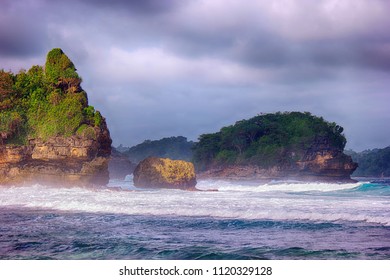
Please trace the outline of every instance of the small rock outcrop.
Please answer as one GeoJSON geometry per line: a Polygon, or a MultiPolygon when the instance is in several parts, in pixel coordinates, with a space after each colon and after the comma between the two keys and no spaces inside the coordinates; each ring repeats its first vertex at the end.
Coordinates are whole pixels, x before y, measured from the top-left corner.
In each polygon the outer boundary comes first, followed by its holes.
{"type": "Polygon", "coordinates": [[[166,158],[161,158],[149,157],[139,163],[134,172],[134,186],[138,187],[161,188],[195,190],[196,180],[196,176],[194,167],[192,163],[181,160],[173,160],[166,158]]]}

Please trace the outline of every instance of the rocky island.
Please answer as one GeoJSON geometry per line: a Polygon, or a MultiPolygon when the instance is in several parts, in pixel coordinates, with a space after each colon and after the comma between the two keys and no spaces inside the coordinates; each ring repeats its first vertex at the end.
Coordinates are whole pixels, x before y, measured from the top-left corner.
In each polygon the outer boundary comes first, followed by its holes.
{"type": "Polygon", "coordinates": [[[282,113],[278,112],[273,114],[261,114],[250,119],[240,121],[231,126],[223,127],[219,132],[200,135],[199,142],[195,143],[193,161],[201,178],[212,178],[246,180],[283,180],[330,181],[345,182],[352,181],[350,176],[358,165],[352,161],[351,157],[343,153],[346,142],[342,127],[334,123],[327,122],[321,117],[314,116],[307,112],[288,112],[282,113]]]}
{"type": "Polygon", "coordinates": [[[109,179],[108,163],[111,152],[111,139],[104,117],[88,103],[88,96],[81,86],[81,80],[72,61],[65,55],[61,49],[53,49],[48,53],[45,66],[34,66],[27,71],[23,70],[16,74],[0,70],[0,184],[17,184],[34,182],[67,185],[106,185],[109,179]]]}

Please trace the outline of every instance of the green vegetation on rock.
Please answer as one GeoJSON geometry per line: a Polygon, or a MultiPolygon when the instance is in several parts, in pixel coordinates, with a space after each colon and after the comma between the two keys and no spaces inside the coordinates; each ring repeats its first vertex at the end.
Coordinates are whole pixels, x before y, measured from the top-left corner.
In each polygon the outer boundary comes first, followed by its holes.
{"type": "Polygon", "coordinates": [[[199,137],[199,142],[195,144],[193,161],[198,170],[205,170],[211,167],[219,166],[240,165],[250,164],[266,168],[274,166],[284,167],[291,165],[300,160],[302,160],[306,152],[314,143],[324,145],[333,149],[343,151],[346,143],[346,139],[342,133],[344,129],[335,123],[331,123],[326,121],[321,117],[314,116],[307,112],[287,112],[283,113],[280,112],[272,114],[262,114],[247,120],[238,121],[233,125],[222,128],[219,132],[210,134],[204,134],[199,137]]]}
{"type": "Polygon", "coordinates": [[[72,61],[65,55],[61,49],[55,48],[48,53],[46,62],[45,67],[45,73],[47,81],[55,85],[64,80],[81,79],[76,72],[76,69],[72,61]]]}
{"type": "Polygon", "coordinates": [[[88,104],[87,95],[80,86],[81,80],[72,61],[65,55],[61,49],[57,48],[50,51],[47,56],[47,60],[44,68],[40,66],[34,66],[27,71],[23,70],[15,74],[0,69],[0,142],[6,144],[15,144],[24,145],[29,138],[39,138],[45,140],[51,137],[59,136],[68,137],[76,134],[81,136],[86,135],[93,138],[95,134],[92,127],[101,127],[103,120],[101,114],[88,104]]]}

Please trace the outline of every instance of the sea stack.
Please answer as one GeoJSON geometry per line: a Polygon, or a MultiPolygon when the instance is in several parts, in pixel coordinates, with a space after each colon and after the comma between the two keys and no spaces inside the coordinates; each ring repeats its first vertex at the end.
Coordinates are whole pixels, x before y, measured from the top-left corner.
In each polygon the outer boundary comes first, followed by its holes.
{"type": "Polygon", "coordinates": [[[149,157],[139,163],[134,171],[134,186],[148,188],[160,188],[177,189],[194,190],[197,182],[195,171],[193,164],[189,162],[181,160],[173,160],[166,158],[149,157]]]}
{"type": "Polygon", "coordinates": [[[111,152],[111,140],[109,131],[104,117],[88,103],[87,93],[81,87],[81,80],[72,61],[66,56],[62,50],[57,48],[52,50],[48,53],[45,67],[39,66],[33,66],[29,71],[21,71],[17,74],[0,70],[0,184],[43,183],[53,185],[99,186],[107,184],[109,179],[108,164],[111,152]]]}

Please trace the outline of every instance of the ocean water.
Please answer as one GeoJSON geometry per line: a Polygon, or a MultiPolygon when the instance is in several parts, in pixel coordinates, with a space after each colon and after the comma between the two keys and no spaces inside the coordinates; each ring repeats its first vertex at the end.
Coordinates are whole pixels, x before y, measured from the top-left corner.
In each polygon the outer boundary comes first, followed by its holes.
{"type": "Polygon", "coordinates": [[[108,187],[98,189],[54,187],[41,185],[0,187],[0,259],[192,259],[277,259],[390,259],[390,180],[363,181],[345,184],[288,182],[278,181],[267,184],[260,184],[253,182],[232,182],[207,180],[199,181],[197,187],[204,191],[194,192],[175,190],[137,189],[132,184],[132,179],[129,175],[124,181],[111,181],[108,187]]]}

